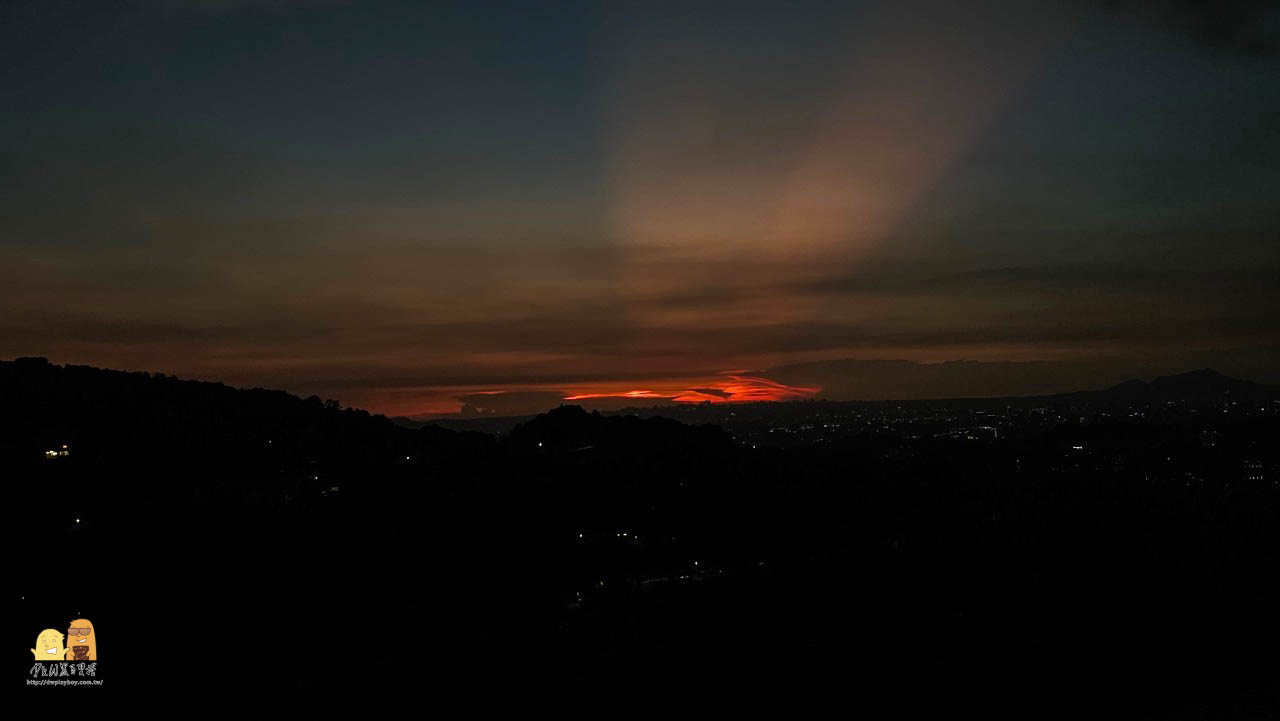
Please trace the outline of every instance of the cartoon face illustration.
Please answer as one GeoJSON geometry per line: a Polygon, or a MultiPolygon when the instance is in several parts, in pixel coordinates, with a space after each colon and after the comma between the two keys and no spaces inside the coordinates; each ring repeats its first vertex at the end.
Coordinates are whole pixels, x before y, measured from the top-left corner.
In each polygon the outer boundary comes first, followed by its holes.
{"type": "Polygon", "coordinates": [[[66,650],[63,646],[63,634],[55,629],[45,629],[38,635],[35,648],[31,649],[36,661],[65,661],[66,650]]]}
{"type": "Polygon", "coordinates": [[[96,636],[92,623],[85,619],[76,619],[70,623],[67,635],[67,643],[68,649],[67,660],[80,661],[97,661],[96,636]]]}

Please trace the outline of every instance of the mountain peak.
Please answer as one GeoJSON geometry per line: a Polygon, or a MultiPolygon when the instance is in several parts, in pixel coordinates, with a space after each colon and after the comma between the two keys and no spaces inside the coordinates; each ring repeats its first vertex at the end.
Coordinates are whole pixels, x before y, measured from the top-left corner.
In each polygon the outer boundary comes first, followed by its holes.
{"type": "Polygon", "coordinates": [[[1179,374],[1159,377],[1152,381],[1152,385],[1171,386],[1193,386],[1249,384],[1248,382],[1230,377],[1208,368],[1204,368],[1179,374]]]}

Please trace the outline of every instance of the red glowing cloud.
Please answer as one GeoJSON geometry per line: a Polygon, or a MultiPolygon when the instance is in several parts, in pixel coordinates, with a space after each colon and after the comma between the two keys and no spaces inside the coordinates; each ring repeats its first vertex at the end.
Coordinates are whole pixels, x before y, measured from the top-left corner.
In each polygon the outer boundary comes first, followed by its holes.
{"type": "Polygon", "coordinates": [[[809,397],[820,391],[820,387],[791,386],[763,377],[742,374],[740,370],[727,373],[719,379],[697,385],[664,391],[640,390],[581,393],[565,397],[565,401],[608,398],[647,400],[667,400],[680,403],[778,401],[809,397]]]}
{"type": "Polygon", "coordinates": [[[648,399],[670,399],[672,396],[647,390],[633,390],[624,392],[586,393],[568,396],[563,399],[567,401],[597,398],[625,398],[648,399]]]}

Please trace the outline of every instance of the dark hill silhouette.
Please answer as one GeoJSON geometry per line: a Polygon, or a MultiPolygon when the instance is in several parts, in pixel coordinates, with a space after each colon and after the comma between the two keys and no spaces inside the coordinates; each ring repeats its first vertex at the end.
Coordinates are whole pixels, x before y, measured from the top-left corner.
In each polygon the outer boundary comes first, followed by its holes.
{"type": "Polygon", "coordinates": [[[191,478],[217,475],[226,470],[248,464],[260,470],[263,459],[269,457],[278,469],[302,472],[307,464],[354,468],[399,459],[470,452],[492,441],[478,433],[459,433],[432,425],[412,431],[362,409],[342,408],[338,402],[313,396],[304,399],[280,390],[234,388],[221,383],[187,380],[156,373],[116,371],[85,366],[52,364],[42,357],[0,361],[0,447],[7,456],[37,457],[47,448],[67,443],[77,461],[116,462],[153,467],[181,463],[191,478]]]}
{"type": "Polygon", "coordinates": [[[4,437],[12,444],[63,439],[75,442],[77,455],[88,453],[110,454],[144,447],[162,459],[174,448],[186,453],[208,452],[211,463],[259,451],[268,444],[288,448],[300,455],[318,457],[332,454],[337,439],[344,439],[342,446],[376,452],[383,446],[405,443],[411,436],[382,416],[373,416],[364,410],[341,409],[337,403],[313,396],[305,400],[282,391],[234,388],[218,383],[183,380],[161,374],[115,371],[83,366],[55,366],[43,358],[21,358],[11,362],[0,362],[0,387],[4,437]]]}
{"type": "Polygon", "coordinates": [[[1158,377],[1149,382],[1133,379],[1101,391],[1087,391],[1047,397],[1056,400],[1078,400],[1084,398],[1092,400],[1129,404],[1187,403],[1200,404],[1216,404],[1234,401],[1262,401],[1280,399],[1280,387],[1256,383],[1227,376],[1211,369],[1201,369],[1184,373],[1158,377]]]}
{"type": "MultiPolygon", "coordinates": [[[[1251,684],[1252,658],[1278,638],[1270,580],[1278,563],[1277,485],[1242,481],[1275,468],[1276,413],[1089,414],[1073,407],[1060,414],[1003,410],[1004,401],[900,404],[969,424],[1006,424],[997,439],[963,440],[899,423],[897,402],[847,408],[815,402],[769,406],[770,411],[822,412],[849,424],[859,415],[865,431],[840,441],[788,449],[750,443],[719,428],[561,407],[528,420],[499,437],[438,427],[402,428],[385,418],[281,392],[21,359],[0,364],[0,460],[18,552],[12,569],[33,634],[74,617],[89,618],[105,636],[103,669],[115,686],[153,692],[157,684],[209,687],[226,681],[306,692],[362,691],[387,681],[491,691],[531,681],[585,686],[607,681],[650,690],[682,676],[739,687],[830,679],[860,696],[896,704],[925,690],[949,711],[965,700],[989,706],[1017,693],[1095,708],[1104,696],[1125,691],[1132,704],[1106,707],[1147,712],[1154,698],[1174,707],[1251,684]],[[155,659],[156,633],[179,644],[175,658],[155,659]]],[[[1204,398],[1211,405],[1272,390],[1204,371],[1056,398],[1051,404],[1153,398],[1204,398]]]]}
{"type": "Polygon", "coordinates": [[[631,416],[605,416],[596,411],[588,413],[578,405],[564,405],[516,426],[503,440],[509,448],[528,450],[538,448],[548,451],[578,451],[591,450],[644,455],[690,449],[723,450],[731,446],[732,439],[716,426],[693,427],[670,419],[657,417],[642,419],[631,416]]]}
{"type": "MultiPolygon", "coordinates": [[[[309,465],[351,468],[393,460],[481,454],[494,450],[490,436],[425,423],[413,430],[362,410],[340,408],[339,403],[314,396],[303,399],[283,391],[233,388],[220,383],[184,380],[165,375],[50,364],[45,358],[21,358],[0,364],[0,425],[5,453],[36,459],[48,448],[68,444],[78,462],[117,460],[149,466],[189,465],[197,458],[200,466],[190,470],[191,477],[216,476],[230,468],[257,464],[267,457],[300,473],[309,465]]],[[[564,406],[521,423],[505,438],[502,446],[517,452],[541,446],[546,453],[595,449],[600,452],[646,455],[703,448],[724,450],[732,440],[717,427],[695,427],[665,418],[644,419],[588,413],[578,406],[564,406]]]]}
{"type": "Polygon", "coordinates": [[[1270,397],[1280,394],[1280,388],[1230,377],[1208,368],[1175,375],[1158,377],[1149,384],[1160,392],[1180,395],[1185,398],[1217,396],[1229,394],[1238,398],[1261,398],[1270,397]]]}

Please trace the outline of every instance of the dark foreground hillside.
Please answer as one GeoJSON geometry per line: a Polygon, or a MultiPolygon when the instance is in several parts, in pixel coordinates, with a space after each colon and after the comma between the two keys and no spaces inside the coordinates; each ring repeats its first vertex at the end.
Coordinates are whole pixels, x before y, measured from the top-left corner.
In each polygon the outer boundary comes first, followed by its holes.
{"type": "Polygon", "coordinates": [[[41,629],[82,617],[95,622],[105,685],[144,692],[156,684],[334,694],[375,688],[386,695],[541,687],[572,690],[606,684],[653,697],[684,687],[729,697],[800,688],[839,693],[853,710],[1079,709],[1154,718],[1264,713],[1275,699],[1280,488],[1275,482],[1277,415],[1212,407],[1213,429],[1196,413],[1139,422],[1109,416],[1033,426],[986,441],[878,429],[812,447],[780,448],[742,441],[723,429],[657,418],[605,417],[567,406],[524,423],[500,438],[427,426],[417,431],[316,398],[20,359],[0,364],[0,462],[9,492],[22,636],[11,656],[18,678],[32,665],[27,645],[41,629]]]}

